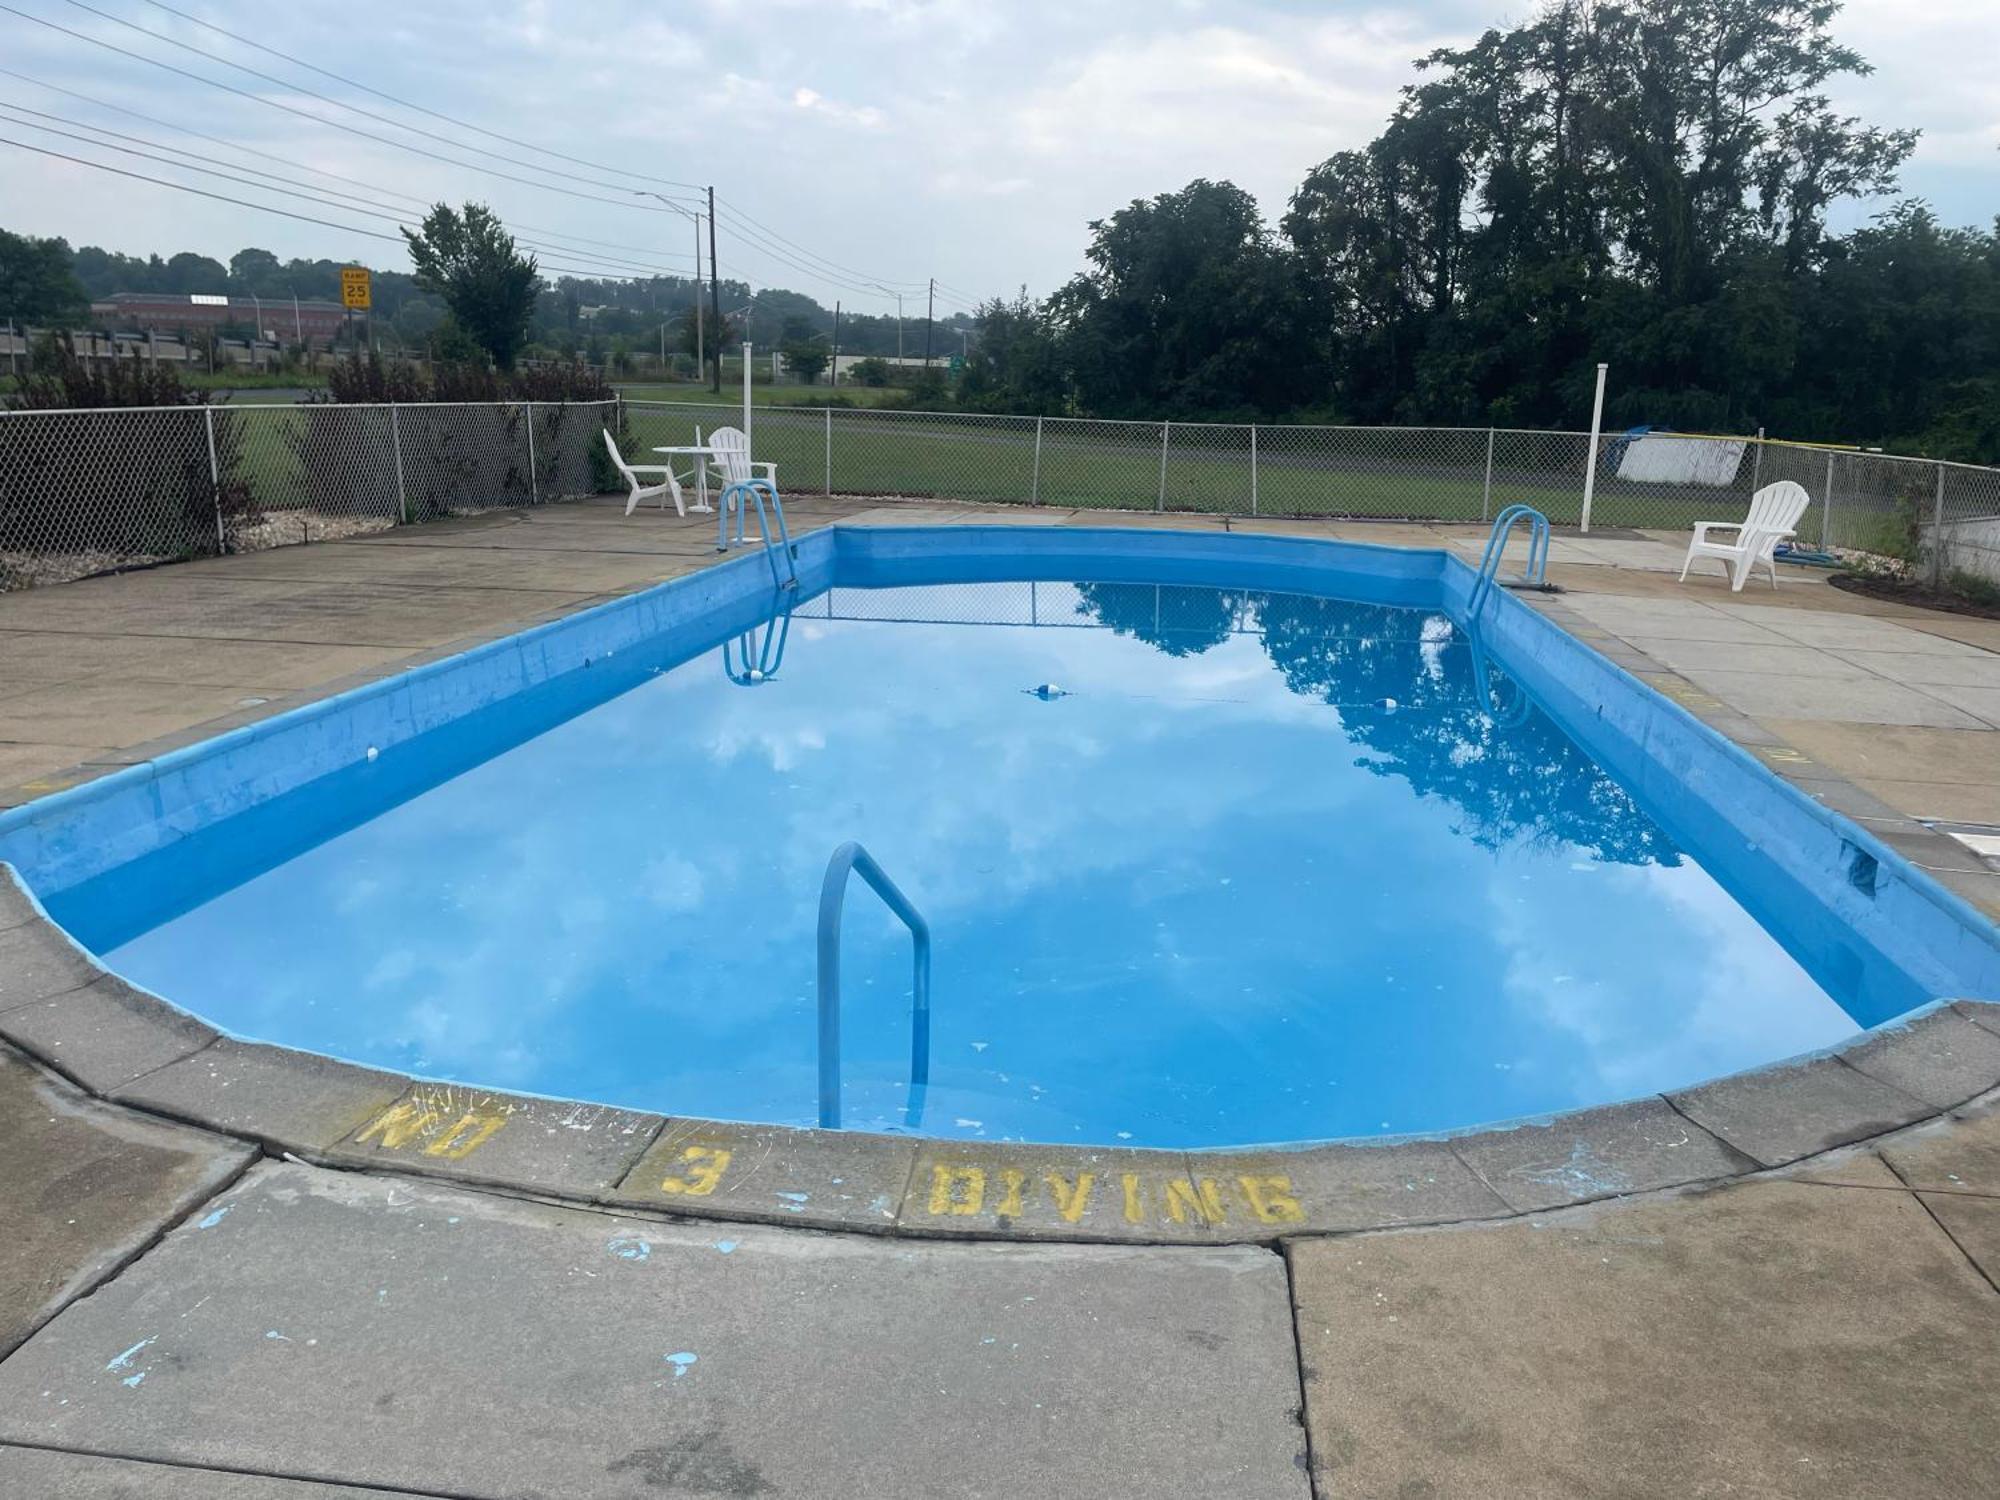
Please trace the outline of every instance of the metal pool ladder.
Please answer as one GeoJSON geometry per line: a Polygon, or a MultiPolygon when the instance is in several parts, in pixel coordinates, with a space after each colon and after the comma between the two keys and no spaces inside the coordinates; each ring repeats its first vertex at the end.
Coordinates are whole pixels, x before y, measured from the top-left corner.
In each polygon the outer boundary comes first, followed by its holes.
{"type": "Polygon", "coordinates": [[[728,551],[730,546],[729,523],[732,496],[735,502],[736,542],[743,542],[748,500],[755,500],[759,515],[761,542],[770,565],[775,587],[796,590],[799,586],[794,549],[790,540],[782,502],[775,485],[766,479],[752,478],[732,482],[723,491],[718,501],[718,551],[728,551]],[[781,577],[778,568],[779,547],[774,543],[764,501],[767,492],[777,519],[779,538],[789,577],[781,577]]]}
{"type": "Polygon", "coordinates": [[[1528,562],[1517,585],[1534,588],[1544,587],[1549,539],[1549,522],[1543,513],[1525,504],[1517,503],[1505,507],[1494,520],[1478,574],[1467,604],[1468,619],[1476,619],[1486,596],[1496,580],[1509,534],[1516,520],[1527,519],[1530,529],[1528,562]]]}
{"type": "Polygon", "coordinates": [[[905,1122],[911,1129],[920,1125],[928,1076],[930,992],[930,932],[927,922],[860,843],[849,841],[833,851],[823,880],[818,919],[818,1035],[819,1123],[822,1128],[837,1129],[841,1125],[840,980],[841,921],[849,875],[857,872],[911,932],[913,943],[913,983],[910,1093],[905,1122]]]}
{"type": "Polygon", "coordinates": [[[739,686],[757,686],[772,680],[782,665],[796,593],[781,589],[777,593],[773,618],[744,632],[735,643],[726,639],[721,650],[725,675],[739,686]]]}

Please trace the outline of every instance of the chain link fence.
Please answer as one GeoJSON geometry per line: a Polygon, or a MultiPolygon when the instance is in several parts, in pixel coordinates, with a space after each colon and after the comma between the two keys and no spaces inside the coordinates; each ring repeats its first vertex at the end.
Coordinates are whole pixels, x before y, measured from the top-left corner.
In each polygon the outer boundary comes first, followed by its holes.
{"type": "MultiPolygon", "coordinates": [[[[1126,421],[835,408],[758,408],[751,425],[755,457],[776,464],[784,493],[991,501],[1076,510],[1117,509],[1240,516],[1376,518],[1478,523],[1521,501],[1565,525],[1608,529],[1684,531],[1696,521],[1740,519],[1759,485],[1792,478],[1812,496],[1800,541],[1898,556],[1937,576],[1962,570],[2000,577],[2000,470],[1781,442],[1659,433],[1603,435],[1594,449],[1587,433],[1493,428],[1389,428],[1126,421]]],[[[115,567],[334,537],[494,508],[573,498],[597,492],[610,478],[598,433],[610,427],[632,463],[654,462],[651,448],[690,444],[720,428],[745,425],[740,403],[620,402],[235,406],[0,414],[0,589],[76,577],[115,567]]]]}
{"type": "Polygon", "coordinates": [[[347,405],[329,403],[220,405],[0,413],[0,590],[166,561],[361,534],[399,524],[587,495],[600,488],[592,450],[618,403],[490,403],[347,405]]]}

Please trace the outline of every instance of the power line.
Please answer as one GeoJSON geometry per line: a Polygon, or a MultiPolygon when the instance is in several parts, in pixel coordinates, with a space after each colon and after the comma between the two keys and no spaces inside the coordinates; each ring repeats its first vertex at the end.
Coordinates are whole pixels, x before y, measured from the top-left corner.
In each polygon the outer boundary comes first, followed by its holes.
{"type": "MultiPolygon", "coordinates": [[[[330,201],[305,191],[271,186],[229,173],[200,167],[130,147],[123,147],[31,121],[0,115],[10,123],[29,127],[49,134],[152,161],[178,169],[218,178],[263,192],[298,198],[316,205],[388,220],[400,225],[402,216],[395,213],[330,201]]],[[[634,270],[652,271],[656,268],[641,267],[615,268],[609,265],[568,262],[561,247],[543,246],[527,241],[517,241],[528,249],[552,254],[557,258],[537,263],[570,274],[620,280],[634,280],[634,270]]],[[[48,155],[147,181],[151,181],[231,202],[240,203],[244,201],[210,193],[182,184],[128,172],[97,162],[35,147],[22,142],[8,140],[6,144],[13,144],[48,155]]],[[[399,235],[387,235],[346,225],[332,225],[355,232],[404,243],[399,235]]],[[[246,203],[242,204],[272,212],[287,212],[265,205],[246,203]]],[[[0,110],[19,110],[18,106],[0,104],[0,110]]],[[[305,216],[287,213],[288,217],[300,218],[305,216]]],[[[308,222],[332,223],[315,219],[308,222]]]]}
{"type": "Polygon", "coordinates": [[[644,182],[699,191],[701,185],[656,177],[573,156],[501,133],[439,112],[285,53],[155,0],[145,0],[156,8],[243,45],[418,113],[532,151],[593,169],[612,172],[644,182]]]}
{"type": "MultiPolygon", "coordinates": [[[[0,11],[132,60],[143,62],[194,82],[270,107],[317,125],[331,128],[452,166],[566,196],[655,213],[670,211],[669,207],[654,208],[633,202],[630,197],[610,198],[504,172],[477,161],[467,161],[325,117],[203,75],[25,12],[10,4],[0,3],[0,11]]],[[[469,144],[345,102],[134,23],[79,0],[67,0],[70,5],[103,20],[279,87],[399,130],[550,177],[623,191],[619,184],[563,172],[469,144]]],[[[733,205],[723,205],[732,227],[753,251],[794,272],[820,283],[865,294],[898,287],[908,294],[926,283],[867,278],[865,274],[810,250],[733,205]],[[865,278],[857,282],[846,277],[865,278]]],[[[688,187],[693,185],[593,163],[461,121],[322,68],[194,17],[158,0],[146,0],[155,8],[249,47],[430,117],[546,155],[643,181],[657,181],[669,186],[688,187]]],[[[184,133],[337,181],[343,181],[410,202],[419,201],[411,195],[280,158],[268,153],[193,131],[184,133]]],[[[588,240],[550,230],[534,230],[556,238],[646,254],[664,254],[678,260],[672,253],[588,240]]],[[[175,130],[183,129],[113,105],[96,103],[175,130]]],[[[88,99],[69,90],[54,89],[72,97],[88,99]]],[[[330,196],[351,198],[355,195],[333,192],[330,196]]],[[[0,70],[18,78],[24,76],[8,70],[0,70]]]]}
{"type": "Polygon", "coordinates": [[[0,136],[0,145],[6,145],[128,178],[164,186],[206,198],[339,230],[369,238],[403,243],[398,236],[322,219],[199,189],[189,185],[138,173],[0,136]]]}
{"type": "Polygon", "coordinates": [[[760,231],[809,259],[844,274],[861,278],[863,285],[873,287],[884,285],[901,288],[908,292],[922,288],[927,284],[925,280],[904,281],[872,275],[830,260],[797,244],[735,205],[719,200],[722,208],[732,219],[739,220],[760,231]]]}
{"type": "MultiPolygon", "coordinates": [[[[401,192],[385,185],[354,178],[140,112],[124,106],[76,91],[0,66],[0,74],[80,102],[148,123],[169,131],[334,181],[365,188],[386,198],[400,200],[426,212],[433,204],[431,199],[401,192]]],[[[509,219],[509,228],[597,249],[625,250],[641,254],[661,254],[676,260],[683,258],[671,252],[657,252],[649,248],[587,238],[509,219]]],[[[107,134],[117,134],[91,124],[86,127],[107,134]]],[[[181,151],[186,149],[162,145],[162,149],[181,151]]]]}
{"type": "MultiPolygon", "coordinates": [[[[326,195],[298,188],[276,187],[228,172],[197,166],[170,155],[159,155],[130,146],[120,146],[29,120],[0,116],[43,132],[204,175],[216,177],[264,192],[303,199],[317,204],[388,220],[401,226],[409,216],[388,205],[374,204],[347,194],[326,195]],[[347,202],[329,202],[329,195],[351,200],[347,202]]],[[[585,266],[613,273],[615,279],[631,279],[634,273],[673,274],[668,268],[599,256],[585,266]]],[[[516,242],[529,249],[553,254],[559,259],[584,260],[583,256],[559,246],[541,244],[524,238],[516,242]]],[[[56,120],[60,118],[0,101],[0,110],[56,120]]],[[[130,142],[138,139],[85,124],[79,128],[130,142]]],[[[276,175],[241,166],[240,171],[267,178],[276,175]]],[[[201,160],[214,160],[189,153],[177,153],[201,160]]],[[[139,141],[140,146],[159,143],[139,141]]],[[[232,163],[218,163],[223,166],[236,166],[232,163]]],[[[562,269],[577,269],[573,264],[562,269]]],[[[68,125],[79,122],[59,121],[68,125]]]]}
{"type": "Polygon", "coordinates": [[[429,200],[279,156],[269,152],[148,115],[121,105],[87,95],[11,69],[0,68],[0,74],[75,100],[225,148],[355,186],[369,187],[387,197],[401,199],[421,207],[429,207],[429,200]]]}
{"type": "Polygon", "coordinates": [[[257,69],[111,13],[80,0],[67,0],[68,5],[141,35],[330,106],[389,127],[528,170],[615,191],[624,191],[624,185],[553,169],[460,141],[352,104],[257,69]]]}
{"type": "Polygon", "coordinates": [[[621,206],[638,211],[662,214],[670,212],[666,207],[652,208],[632,202],[629,198],[610,198],[516,176],[472,162],[467,162],[352,126],[345,125],[188,70],[28,13],[10,4],[0,3],[2,11],[69,37],[313,123],[338,130],[454,166],[566,196],[621,206]]]}

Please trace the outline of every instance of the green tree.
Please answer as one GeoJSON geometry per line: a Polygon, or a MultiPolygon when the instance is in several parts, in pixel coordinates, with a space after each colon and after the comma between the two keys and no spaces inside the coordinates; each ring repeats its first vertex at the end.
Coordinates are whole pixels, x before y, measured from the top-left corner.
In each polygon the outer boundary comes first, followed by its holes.
{"type": "Polygon", "coordinates": [[[807,384],[813,384],[826,369],[831,357],[830,347],[826,340],[815,334],[807,338],[791,340],[781,344],[780,351],[786,365],[807,384]]]}
{"type": "Polygon", "coordinates": [[[89,296],[73,271],[71,247],[61,238],[41,239],[16,235],[0,229],[0,314],[19,324],[68,327],[80,322],[87,313],[89,296]]]}
{"type": "Polygon", "coordinates": [[[1090,409],[1109,415],[1194,415],[1275,412],[1291,409],[1312,395],[1291,266],[1261,220],[1254,197],[1232,184],[1199,180],[1176,192],[1133,203],[1091,226],[1090,267],[1057,293],[1049,310],[1065,346],[1065,358],[1090,409]]]}
{"type": "Polygon", "coordinates": [[[440,202],[425,217],[419,231],[403,229],[420,288],[441,295],[455,322],[502,370],[510,370],[527,336],[540,280],[535,257],[522,255],[496,216],[483,205],[468,202],[460,213],[440,202]]]}
{"type": "Polygon", "coordinates": [[[1068,406],[1068,375],[1059,338],[1044,309],[1022,291],[1011,301],[996,298],[977,309],[976,330],[958,386],[957,400],[966,409],[1000,412],[1050,414],[1063,412],[1068,406]]]}

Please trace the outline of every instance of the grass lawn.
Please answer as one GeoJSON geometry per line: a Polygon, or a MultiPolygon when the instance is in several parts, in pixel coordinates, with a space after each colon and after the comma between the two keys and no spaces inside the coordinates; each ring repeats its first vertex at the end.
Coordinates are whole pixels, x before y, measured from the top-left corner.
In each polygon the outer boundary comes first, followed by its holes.
{"type": "MultiPolygon", "coordinates": [[[[1039,446],[1034,418],[988,418],[861,409],[828,411],[767,405],[757,409],[753,440],[756,458],[777,463],[782,492],[928,497],[1064,507],[1252,514],[1250,429],[1176,424],[1169,429],[1164,454],[1158,424],[1046,421],[1039,446]]],[[[488,411],[410,407],[393,427],[387,408],[323,414],[328,427],[302,462],[298,441],[314,419],[308,406],[235,412],[224,454],[265,512],[390,517],[399,509],[395,436],[400,436],[403,480],[413,511],[428,502],[452,509],[518,503],[525,498],[525,428],[488,411]],[[321,482],[307,483],[307,463],[321,482]]],[[[1490,496],[1485,483],[1486,433],[1286,428],[1258,428],[1254,511],[1269,516],[1401,517],[1475,522],[1518,500],[1533,505],[1558,524],[1576,524],[1581,506],[1581,439],[1529,437],[1496,451],[1490,496]]],[[[1601,477],[1592,516],[1596,527],[1675,527],[1742,514],[1746,496],[1727,489],[1640,484],[1601,477]]],[[[741,405],[702,403],[700,387],[667,387],[683,399],[655,402],[626,387],[627,458],[650,462],[652,446],[693,442],[695,432],[741,424],[741,405]]],[[[555,496],[586,487],[596,416],[579,412],[563,430],[561,474],[550,476],[554,413],[537,412],[543,491],[555,496]]],[[[1851,506],[1842,508],[1843,533],[1865,517],[1851,506]]],[[[1817,503],[1799,532],[1818,537],[1817,503]]]]}
{"type": "MultiPolygon", "coordinates": [[[[1046,423],[1037,458],[1034,419],[835,410],[830,425],[824,410],[759,410],[752,439],[756,457],[777,463],[782,492],[917,496],[1093,508],[1251,514],[1251,468],[1247,429],[1188,426],[1169,429],[1162,500],[1162,444],[1156,423],[1046,423]]],[[[1516,501],[1536,506],[1557,524],[1576,524],[1581,513],[1582,473],[1552,472],[1547,462],[1496,460],[1489,506],[1485,491],[1485,433],[1404,435],[1260,427],[1255,510],[1268,515],[1406,517],[1477,522],[1516,501]]],[[[1600,477],[1592,512],[1593,527],[1681,527],[1742,512],[1747,500],[1729,491],[1633,483],[1600,477]]],[[[695,429],[740,424],[741,407],[683,402],[673,410],[628,406],[626,416],[636,447],[692,442],[695,429]]],[[[1804,536],[1817,536],[1816,507],[1800,529],[1804,536]]]]}

